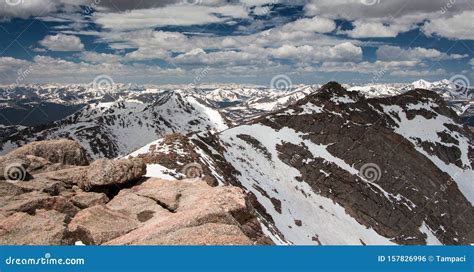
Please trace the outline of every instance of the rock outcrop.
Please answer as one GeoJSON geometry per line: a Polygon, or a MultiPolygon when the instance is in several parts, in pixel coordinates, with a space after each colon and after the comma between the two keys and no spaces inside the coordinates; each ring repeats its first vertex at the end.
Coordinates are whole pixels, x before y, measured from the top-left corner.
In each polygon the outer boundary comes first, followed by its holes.
{"type": "Polygon", "coordinates": [[[71,237],[67,232],[67,227],[65,223],[66,215],[53,210],[37,210],[35,214],[31,215],[27,213],[19,212],[12,215],[4,219],[0,219],[0,245],[59,245],[72,243],[71,237]]]}
{"type": "Polygon", "coordinates": [[[82,177],[78,182],[78,186],[83,189],[89,190],[95,187],[100,187],[114,185],[122,185],[142,177],[146,172],[146,165],[141,159],[119,160],[112,160],[100,159],[93,162],[87,169],[82,177]]]}
{"type": "Polygon", "coordinates": [[[37,157],[43,158],[53,163],[59,163],[67,165],[74,165],[83,166],[89,164],[85,150],[76,142],[72,140],[64,139],[60,139],[58,140],[40,141],[27,144],[7,154],[14,157],[30,155],[37,157]]]}
{"type": "MultiPolygon", "coordinates": [[[[210,187],[206,182],[193,180],[171,181],[156,179],[151,179],[140,185],[124,191],[122,195],[117,195],[117,202],[122,198],[127,199],[131,197],[151,200],[158,206],[151,210],[149,206],[139,205],[130,210],[122,209],[119,210],[134,217],[137,222],[141,222],[139,227],[127,234],[110,241],[106,244],[145,244],[149,245],[174,243],[191,245],[196,244],[206,245],[211,244],[268,244],[272,243],[264,236],[242,189],[230,186],[210,187]]],[[[108,205],[113,208],[117,208],[113,202],[108,205]]]]}
{"type": "Polygon", "coordinates": [[[33,143],[0,158],[0,162],[10,162],[12,158],[24,159],[16,165],[28,173],[29,179],[11,179],[7,177],[0,181],[0,245],[59,245],[74,244],[77,240],[89,245],[114,244],[165,244],[169,245],[186,244],[272,244],[270,240],[264,236],[245,193],[240,188],[227,186],[213,188],[204,181],[198,179],[177,181],[170,181],[144,178],[146,167],[142,159],[100,160],[89,163],[77,144],[62,140],[56,141],[33,143]],[[61,148],[65,148],[65,152],[61,153],[61,148]]]}

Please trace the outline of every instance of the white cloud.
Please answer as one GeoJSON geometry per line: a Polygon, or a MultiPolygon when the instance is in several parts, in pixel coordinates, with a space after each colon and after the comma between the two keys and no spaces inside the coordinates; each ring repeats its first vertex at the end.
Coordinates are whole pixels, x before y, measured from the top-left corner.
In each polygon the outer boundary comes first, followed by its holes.
{"type": "Polygon", "coordinates": [[[207,53],[202,48],[197,48],[190,51],[175,57],[172,62],[178,64],[201,66],[210,65],[214,67],[229,66],[246,66],[250,67],[253,66],[264,67],[270,65],[270,61],[268,61],[266,54],[258,54],[254,52],[233,51],[233,50],[228,51],[212,52],[207,53]]]}
{"type": "MultiPolygon", "coordinates": [[[[14,63],[21,67],[28,66],[30,72],[24,82],[81,82],[85,83],[92,82],[97,75],[103,74],[111,76],[116,82],[131,81],[137,79],[149,79],[149,75],[168,77],[171,76],[183,76],[186,72],[179,68],[172,68],[164,69],[154,65],[141,65],[137,64],[131,65],[126,65],[119,63],[101,63],[73,62],[62,59],[45,56],[35,56],[31,62],[29,61],[11,58],[6,59],[0,58],[0,72],[4,64],[7,65],[14,63]]],[[[12,77],[2,78],[0,76],[0,81],[11,83],[16,79],[12,77]]]]}
{"type": "Polygon", "coordinates": [[[378,21],[367,22],[365,21],[355,21],[353,24],[354,29],[346,31],[341,31],[341,33],[344,33],[354,38],[380,37],[396,37],[400,33],[408,31],[413,26],[407,25],[391,24],[387,25],[382,22],[378,21]]]}
{"type": "Polygon", "coordinates": [[[439,18],[433,19],[425,24],[422,29],[426,35],[436,35],[456,40],[463,39],[470,40],[474,40],[473,21],[474,23],[474,10],[465,11],[450,18],[439,18]]]}
{"type": "Polygon", "coordinates": [[[418,70],[402,70],[391,72],[390,75],[395,76],[410,78],[417,78],[428,77],[446,75],[447,73],[444,69],[438,68],[440,69],[432,70],[426,70],[422,71],[418,70]]]}
{"type": "MultiPolygon", "coordinates": [[[[31,16],[38,16],[46,14],[57,10],[58,6],[58,1],[50,0],[34,0],[24,1],[16,5],[11,5],[7,3],[9,2],[5,1],[0,1],[0,21],[7,20],[14,18],[21,18],[25,19],[31,16]]],[[[15,3],[15,1],[11,1],[15,3]]]]}
{"type": "Polygon", "coordinates": [[[378,73],[382,72],[386,73],[404,70],[416,67],[420,63],[416,61],[380,61],[378,60],[374,62],[362,61],[364,62],[325,62],[316,70],[322,72],[344,72],[367,73],[378,73]]]}
{"type": "MultiPolygon", "coordinates": [[[[428,69],[426,60],[447,60],[468,58],[464,55],[443,53],[437,50],[419,47],[407,48],[386,45],[383,39],[377,42],[357,39],[371,37],[395,37],[399,34],[419,27],[424,24],[423,31],[429,35],[437,35],[453,39],[473,37],[469,26],[472,6],[467,6],[465,0],[457,0],[456,5],[445,12],[439,12],[447,0],[422,0],[412,1],[400,0],[380,1],[372,6],[363,5],[360,0],[294,0],[291,4],[309,2],[305,7],[306,17],[288,23],[289,18],[274,13],[264,19],[254,20],[248,15],[267,14],[269,5],[275,4],[276,0],[203,0],[197,5],[183,4],[183,0],[167,0],[161,1],[143,0],[135,7],[136,2],[128,0],[101,0],[97,9],[90,17],[77,12],[77,3],[93,0],[45,0],[41,3],[53,3],[53,8],[45,11],[48,15],[39,18],[44,21],[55,22],[54,30],[62,34],[45,37],[40,43],[43,47],[35,50],[68,51],[73,52],[84,51],[84,46],[79,37],[88,35],[116,50],[116,54],[92,52],[71,53],[71,57],[77,57],[78,62],[38,56],[31,62],[9,58],[0,58],[0,70],[32,64],[39,70],[35,72],[35,77],[52,81],[56,78],[75,76],[86,79],[97,73],[109,74],[114,77],[144,77],[148,75],[179,76],[190,73],[194,70],[209,66],[209,76],[218,75],[227,78],[255,77],[265,73],[300,73],[329,72],[374,73],[383,70],[387,75],[404,77],[421,76],[428,69]],[[214,29],[204,29],[209,23],[235,24],[238,35],[212,35],[214,29]],[[188,33],[156,30],[162,26],[178,26],[201,25],[201,35],[192,35],[188,33]],[[364,61],[362,46],[377,47],[375,62],[364,61]],[[350,20],[354,28],[347,30],[336,29],[336,19],[350,20]],[[167,69],[151,65],[142,60],[159,60],[174,68],[167,69]],[[442,22],[449,22],[453,29],[442,29],[442,22]],[[86,28],[94,23],[98,24],[98,28],[86,28]],[[246,20],[246,24],[239,24],[240,19],[246,20]],[[340,35],[327,35],[334,32],[340,35]],[[69,12],[63,12],[67,6],[69,12]]],[[[31,0],[35,8],[16,10],[17,15],[10,15],[24,18],[43,14],[39,9],[38,0],[31,0]]],[[[442,73],[440,68],[430,73],[442,73]]],[[[5,10],[0,10],[0,14],[6,14],[5,10]]],[[[474,59],[469,63],[474,67],[474,59]]]]}
{"type": "Polygon", "coordinates": [[[142,47],[144,48],[140,48],[137,50],[126,54],[126,58],[132,60],[144,60],[163,59],[167,59],[171,57],[171,52],[169,51],[158,48],[155,49],[150,47],[142,47]]]}
{"type": "Polygon", "coordinates": [[[272,56],[279,58],[286,58],[292,60],[296,60],[304,62],[336,61],[360,61],[362,58],[362,50],[360,47],[356,46],[349,42],[345,42],[334,46],[316,47],[311,46],[307,45],[301,46],[284,45],[276,49],[270,50],[272,56]]]}
{"type": "Polygon", "coordinates": [[[420,47],[410,48],[405,49],[395,46],[391,46],[385,45],[378,48],[376,52],[377,59],[382,61],[405,60],[421,60],[426,59],[433,60],[437,60],[460,59],[465,58],[469,55],[452,54],[448,54],[434,49],[429,49],[420,47]]]}
{"type": "Polygon", "coordinates": [[[471,0],[456,0],[454,5],[449,8],[445,8],[445,12],[441,12],[443,7],[447,7],[448,1],[444,0],[423,0],[409,1],[405,0],[375,1],[365,1],[375,3],[372,5],[365,5],[363,0],[310,0],[305,7],[305,11],[308,16],[323,15],[332,18],[338,18],[350,20],[355,20],[379,18],[393,18],[395,19],[409,16],[424,17],[426,18],[427,14],[438,14],[438,17],[472,9],[472,4],[471,0]]]}
{"type": "Polygon", "coordinates": [[[0,21],[9,20],[13,18],[19,18],[26,19],[30,17],[39,16],[43,16],[60,11],[77,11],[81,9],[80,5],[85,5],[98,0],[15,0],[9,1],[17,4],[11,5],[7,0],[2,0],[0,3],[0,21]]]}
{"type": "Polygon", "coordinates": [[[79,37],[70,35],[58,34],[53,36],[51,35],[47,36],[42,40],[38,43],[44,47],[52,51],[81,51],[85,48],[81,41],[79,37]]]}
{"type": "Polygon", "coordinates": [[[28,61],[17,59],[10,57],[0,57],[0,71],[14,71],[28,64],[28,61]]]}
{"type": "Polygon", "coordinates": [[[321,17],[315,17],[309,18],[300,19],[294,22],[286,24],[282,29],[282,31],[289,32],[298,31],[309,32],[328,33],[333,31],[336,29],[336,25],[333,20],[321,17]]]}
{"type": "Polygon", "coordinates": [[[354,29],[342,32],[354,38],[371,37],[395,37],[399,34],[415,28],[420,24],[426,23],[423,29],[425,33],[429,35],[433,34],[452,39],[474,39],[472,28],[473,14],[474,5],[472,4],[472,0],[458,0],[454,1],[438,0],[423,0],[409,1],[405,0],[373,1],[374,5],[364,5],[362,0],[311,0],[305,7],[306,16],[324,16],[333,19],[343,19],[353,22],[354,29]]]}
{"type": "Polygon", "coordinates": [[[249,7],[256,6],[261,6],[271,4],[275,4],[281,1],[277,0],[240,0],[241,3],[247,6],[251,6],[249,7]]]}
{"type": "Polygon", "coordinates": [[[244,6],[240,5],[230,5],[217,7],[213,7],[198,5],[177,5],[175,6],[168,6],[161,8],[134,10],[127,12],[116,12],[112,13],[104,12],[94,14],[94,19],[96,23],[107,29],[120,30],[146,29],[162,26],[174,25],[179,26],[200,25],[214,23],[222,23],[233,18],[248,18],[248,13],[244,6]]]}
{"type": "Polygon", "coordinates": [[[85,52],[79,57],[83,60],[88,62],[97,63],[114,63],[118,62],[122,59],[119,55],[102,53],[92,52],[85,52]]]}

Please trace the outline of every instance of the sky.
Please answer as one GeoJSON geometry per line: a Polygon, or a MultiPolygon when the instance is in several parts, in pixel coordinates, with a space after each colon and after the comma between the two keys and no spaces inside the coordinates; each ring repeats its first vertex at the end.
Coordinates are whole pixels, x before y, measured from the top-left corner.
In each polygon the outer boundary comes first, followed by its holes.
{"type": "Polygon", "coordinates": [[[430,81],[463,77],[474,84],[474,0],[214,0],[4,0],[0,0],[0,84],[50,83],[89,83],[100,77],[105,77],[116,83],[167,84],[242,83],[267,85],[277,77],[289,78],[294,84],[319,84],[331,81],[360,84],[364,83],[409,82],[422,78],[430,81]]]}

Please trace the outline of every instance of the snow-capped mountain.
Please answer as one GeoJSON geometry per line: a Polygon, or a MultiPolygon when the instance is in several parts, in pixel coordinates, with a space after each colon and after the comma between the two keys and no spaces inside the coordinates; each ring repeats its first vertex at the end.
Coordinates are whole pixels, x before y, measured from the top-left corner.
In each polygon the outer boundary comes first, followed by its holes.
{"type": "MultiPolygon", "coordinates": [[[[198,97],[211,103],[213,108],[222,109],[224,114],[236,124],[263,114],[283,108],[317,90],[321,86],[315,85],[294,85],[284,91],[263,86],[251,86],[232,84],[220,84],[196,86],[187,85],[151,86],[146,86],[131,84],[112,84],[102,88],[89,84],[50,84],[44,85],[34,84],[15,86],[0,86],[0,124],[7,125],[13,125],[34,126],[60,120],[73,113],[85,105],[108,102],[134,102],[153,103],[161,93],[168,91],[178,91],[198,97]]],[[[421,80],[408,84],[370,84],[359,86],[347,85],[348,89],[360,92],[367,97],[386,97],[400,94],[416,88],[423,88],[437,92],[445,99],[450,101],[451,105],[461,115],[465,112],[469,112],[469,106],[473,96],[473,90],[462,87],[448,80],[433,82],[421,80]]]]}
{"type": "Polygon", "coordinates": [[[212,108],[205,101],[191,95],[187,95],[181,92],[163,92],[156,97],[153,103],[137,101],[99,103],[89,105],[72,115],[62,120],[46,125],[22,130],[4,140],[1,149],[1,153],[5,153],[18,146],[30,141],[54,138],[72,138],[79,142],[93,158],[103,157],[112,158],[126,154],[156,139],[170,133],[186,133],[202,131],[221,131],[227,128],[227,122],[220,112],[212,108]]]}
{"type": "Polygon", "coordinates": [[[265,96],[265,90],[261,89],[251,88],[216,88],[218,89],[211,90],[207,93],[205,93],[205,97],[210,100],[216,102],[220,103],[231,102],[237,102],[247,100],[253,97],[261,97],[265,96]]]}
{"type": "Polygon", "coordinates": [[[430,82],[421,79],[410,84],[404,87],[403,90],[407,91],[411,89],[416,89],[416,88],[429,90],[434,91],[441,95],[444,99],[453,99],[470,100],[474,99],[474,89],[469,87],[467,81],[462,83],[455,82],[445,79],[440,81],[430,82]]]}
{"type": "Polygon", "coordinates": [[[402,93],[402,88],[406,85],[402,84],[368,84],[370,85],[360,86],[352,86],[348,88],[348,90],[353,91],[357,91],[368,97],[381,97],[398,95],[402,93]]]}
{"type": "Polygon", "coordinates": [[[458,117],[436,93],[422,90],[413,90],[397,96],[380,98],[368,98],[357,92],[347,91],[336,83],[329,83],[317,91],[289,106],[246,123],[215,134],[199,133],[189,137],[183,136],[159,140],[131,154],[150,160],[150,176],[171,175],[179,179],[180,168],[191,162],[198,164],[204,174],[213,176],[216,181],[241,186],[251,195],[251,200],[257,210],[264,230],[278,244],[470,244],[474,242],[472,230],[474,191],[473,135],[466,126],[461,125],[458,117]],[[164,159],[165,155],[182,158],[174,166],[164,159]]]}
{"type": "Polygon", "coordinates": [[[224,108],[222,110],[226,116],[236,124],[240,124],[266,113],[275,111],[290,105],[316,91],[319,86],[299,86],[288,91],[268,90],[262,92],[256,93],[256,95],[252,96],[238,104],[224,108]]]}

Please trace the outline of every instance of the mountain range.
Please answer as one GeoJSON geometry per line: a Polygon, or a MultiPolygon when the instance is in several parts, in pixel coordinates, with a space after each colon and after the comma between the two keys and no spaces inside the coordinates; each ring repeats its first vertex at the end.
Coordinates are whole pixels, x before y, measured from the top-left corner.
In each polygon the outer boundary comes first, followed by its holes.
{"type": "Polygon", "coordinates": [[[19,127],[22,123],[4,123],[0,149],[2,155],[27,143],[44,139],[67,138],[77,141],[86,151],[90,159],[142,158],[147,165],[146,177],[178,179],[200,177],[213,186],[235,185],[242,188],[248,194],[264,233],[276,244],[470,244],[474,241],[474,210],[472,204],[474,200],[474,139],[472,128],[473,89],[461,89],[449,81],[429,82],[421,80],[408,84],[373,84],[362,86],[343,85],[333,82],[320,86],[295,86],[287,90],[277,90],[256,86],[208,86],[165,89],[131,85],[117,85],[102,93],[81,85],[52,86],[32,85],[11,89],[0,98],[2,113],[23,104],[36,108],[48,103],[81,109],[51,122],[19,127]]]}

